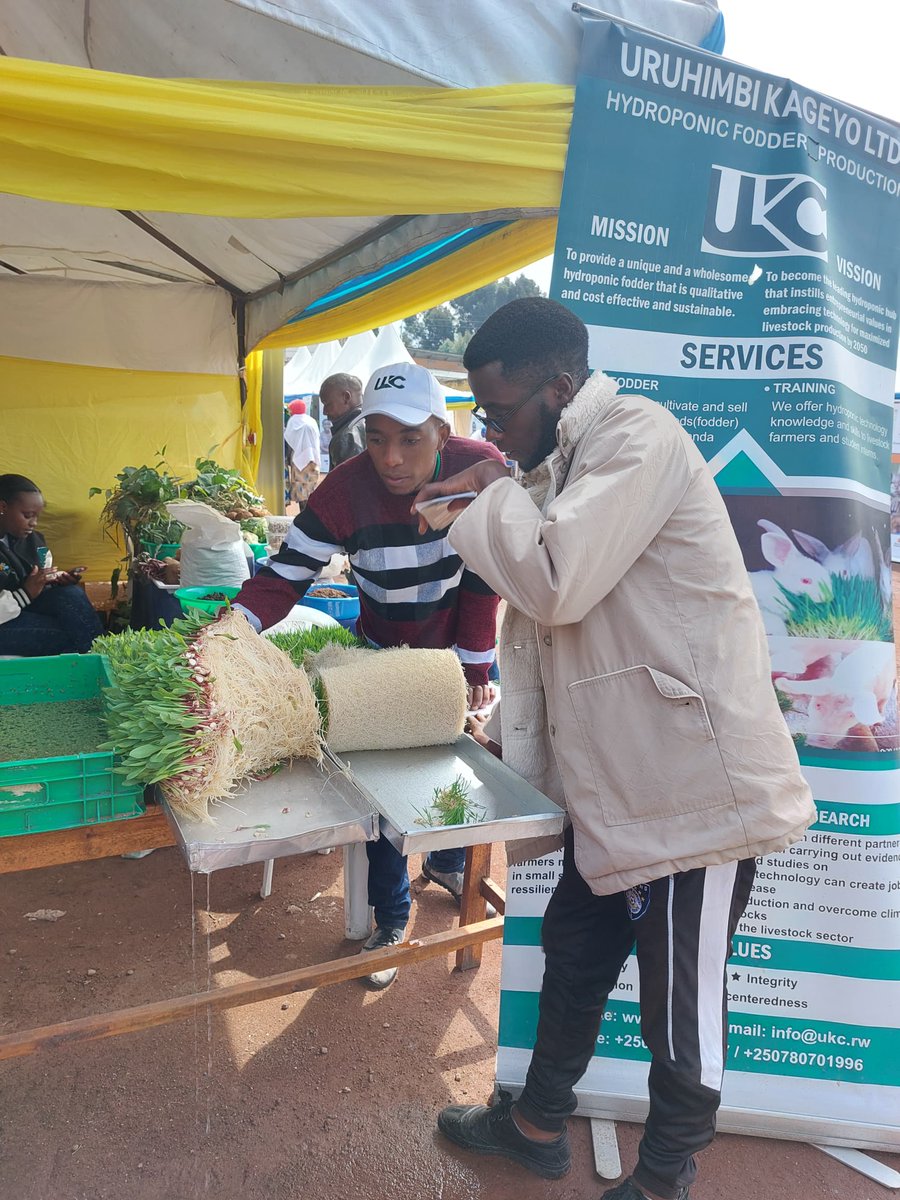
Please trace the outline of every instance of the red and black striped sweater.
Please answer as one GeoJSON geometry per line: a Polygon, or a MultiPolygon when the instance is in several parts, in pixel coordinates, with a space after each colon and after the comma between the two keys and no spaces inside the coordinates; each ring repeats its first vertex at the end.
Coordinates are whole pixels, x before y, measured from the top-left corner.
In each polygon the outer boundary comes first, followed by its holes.
{"type": "MultiPolygon", "coordinates": [[[[310,497],[278,554],[243,588],[235,601],[265,629],[281,620],[301,598],[334,553],[347,553],[359,588],[361,614],[357,631],[376,645],[388,647],[451,648],[458,654],[471,687],[485,684],[494,656],[498,597],[464,565],[447,540],[447,530],[418,534],[418,520],[410,513],[413,495],[392,495],[382,483],[366,451],[331,471],[310,497]]],[[[449,478],[481,459],[503,457],[489,444],[450,436],[442,452],[439,479],[449,478]]]]}

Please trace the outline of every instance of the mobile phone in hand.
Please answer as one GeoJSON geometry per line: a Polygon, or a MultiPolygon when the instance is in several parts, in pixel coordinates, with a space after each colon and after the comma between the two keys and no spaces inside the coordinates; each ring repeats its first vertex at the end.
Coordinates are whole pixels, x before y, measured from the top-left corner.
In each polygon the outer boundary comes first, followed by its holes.
{"type": "Polygon", "coordinates": [[[432,530],[438,531],[448,527],[471,501],[476,498],[477,492],[469,491],[435,498],[415,505],[416,510],[427,523],[432,530]],[[451,509],[450,505],[455,502],[462,502],[466,504],[459,503],[459,507],[451,509]]]}

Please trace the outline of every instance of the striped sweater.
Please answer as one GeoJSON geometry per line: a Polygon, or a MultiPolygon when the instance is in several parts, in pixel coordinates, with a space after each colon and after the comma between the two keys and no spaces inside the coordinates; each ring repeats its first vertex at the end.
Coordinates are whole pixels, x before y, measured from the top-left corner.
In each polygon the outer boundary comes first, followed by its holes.
{"type": "MultiPolygon", "coordinates": [[[[485,685],[494,654],[498,597],[467,568],[448,543],[446,530],[418,534],[418,521],[411,513],[412,495],[394,496],[384,487],[368,454],[364,452],[331,471],[310,497],[278,554],[251,580],[246,583],[235,601],[263,629],[280,621],[303,595],[334,553],[347,553],[359,588],[360,612],[358,632],[378,646],[454,649],[462,663],[469,685],[485,685]]],[[[451,437],[442,452],[439,478],[448,478],[483,458],[503,458],[490,444],[451,437]]]]}

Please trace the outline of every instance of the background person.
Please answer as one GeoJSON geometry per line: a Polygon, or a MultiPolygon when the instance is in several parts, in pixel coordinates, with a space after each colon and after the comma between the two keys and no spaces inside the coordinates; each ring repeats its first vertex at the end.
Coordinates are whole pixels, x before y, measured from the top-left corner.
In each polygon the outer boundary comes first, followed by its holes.
{"type": "Polygon", "coordinates": [[[289,403],[288,410],[291,415],[285,427],[284,436],[290,468],[289,476],[290,480],[289,499],[302,507],[318,483],[321,464],[319,428],[314,419],[308,415],[305,401],[298,399],[289,403]]]}
{"type": "MultiPolygon", "coordinates": [[[[503,461],[493,447],[451,436],[443,393],[428,370],[407,362],[383,367],[369,380],[362,402],[368,449],[329,472],[293,525],[279,553],[244,586],[235,601],[259,630],[277,623],[290,611],[334,554],[347,554],[359,590],[360,610],[357,633],[378,647],[453,648],[460,658],[470,690],[470,707],[478,709],[494,698],[487,674],[494,658],[498,597],[463,563],[447,541],[446,530],[419,533],[410,500],[424,483],[448,477],[485,458],[503,461]]],[[[375,909],[376,929],[363,951],[401,943],[412,906],[406,861],[385,837],[366,844],[369,861],[369,902],[375,909]]],[[[423,864],[423,875],[460,899],[463,884],[464,850],[452,849],[432,853],[423,864]]],[[[386,987],[397,975],[396,967],[367,977],[372,987],[386,987]]]]}
{"type": "Polygon", "coordinates": [[[84,568],[63,572],[55,570],[43,536],[36,529],[44,507],[44,499],[37,485],[27,478],[16,474],[0,474],[0,655],[25,657],[88,652],[94,639],[102,632],[101,623],[83,590],[76,585],[84,568]]]}
{"type": "Polygon", "coordinates": [[[319,394],[323,411],[331,426],[331,439],[328,446],[330,467],[334,468],[365,450],[366,446],[365,426],[362,420],[362,382],[351,374],[338,373],[328,377],[321,384],[319,394]]]}
{"type": "Polygon", "coordinates": [[[727,512],[707,465],[687,433],[665,408],[640,396],[618,395],[616,383],[599,373],[589,378],[585,324],[563,306],[543,298],[527,298],[498,309],[471,339],[463,360],[490,439],[525,472],[521,487],[493,460],[425,488],[415,500],[470,490],[480,493],[451,527],[449,539],[465,563],[509,602],[500,635],[502,759],[569,810],[562,873],[542,924],[545,964],[536,1041],[523,1092],[514,1105],[507,1093],[496,1106],[451,1106],[437,1120],[446,1137],[470,1150],[506,1156],[551,1179],[565,1174],[571,1162],[565,1120],[577,1107],[573,1089],[593,1056],[604,1006],[633,947],[640,975],[641,1032],[650,1051],[649,1111],[634,1173],[603,1200],[685,1200],[696,1172],[695,1155],[713,1139],[725,1059],[727,1027],[725,969],[734,932],[752,888],[756,856],[778,852],[801,837],[816,813],[773,689],[762,622],[727,512]]]}

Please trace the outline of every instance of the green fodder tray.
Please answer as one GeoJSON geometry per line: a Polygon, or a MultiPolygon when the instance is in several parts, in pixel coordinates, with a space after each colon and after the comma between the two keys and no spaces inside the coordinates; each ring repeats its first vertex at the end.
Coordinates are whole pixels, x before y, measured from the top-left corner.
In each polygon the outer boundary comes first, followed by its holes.
{"type": "Polygon", "coordinates": [[[114,753],[96,750],[97,738],[90,715],[102,701],[102,689],[111,683],[108,661],[99,655],[64,655],[49,657],[0,661],[0,837],[65,829],[136,816],[144,813],[143,789],[127,784],[114,770],[114,753]],[[29,758],[7,759],[10,744],[31,749],[31,739],[23,722],[23,710],[35,708],[33,727],[40,728],[50,715],[64,721],[76,702],[84,702],[84,715],[78,723],[68,719],[68,730],[48,731],[45,744],[51,750],[62,747],[71,752],[45,757],[37,748],[29,758]],[[77,738],[84,737],[84,752],[74,752],[77,738]]]}

